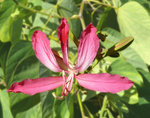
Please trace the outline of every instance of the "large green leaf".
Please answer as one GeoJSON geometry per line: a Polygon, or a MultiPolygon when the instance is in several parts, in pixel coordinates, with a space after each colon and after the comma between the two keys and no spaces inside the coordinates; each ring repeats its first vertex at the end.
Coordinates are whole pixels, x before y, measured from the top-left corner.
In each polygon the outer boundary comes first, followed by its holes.
{"type": "Polygon", "coordinates": [[[127,77],[138,85],[141,86],[143,82],[143,80],[139,73],[137,71],[132,65],[125,61],[121,59],[117,59],[119,60],[114,61],[110,66],[108,70],[111,74],[119,74],[119,75],[127,77]]]}
{"type": "Polygon", "coordinates": [[[0,41],[5,42],[9,41],[11,40],[11,36],[13,24],[13,19],[11,15],[13,12],[15,8],[15,3],[11,0],[6,0],[1,4],[2,8],[0,10],[0,34],[1,38],[0,36],[0,41]]]}
{"type": "Polygon", "coordinates": [[[1,118],[13,118],[10,108],[10,103],[8,93],[7,94],[6,90],[0,90],[0,103],[2,107],[2,115],[3,117],[1,118]]]}
{"type": "Polygon", "coordinates": [[[23,41],[21,41],[12,46],[10,50],[8,55],[6,64],[5,73],[6,84],[9,86],[15,81],[22,81],[20,80],[31,78],[31,79],[35,78],[39,76],[38,74],[39,70],[39,63],[35,57],[31,55],[34,55],[33,50],[31,44],[31,42],[23,41]]]}
{"type": "Polygon", "coordinates": [[[0,41],[0,63],[2,68],[4,69],[6,65],[6,62],[8,54],[11,44],[10,42],[6,43],[1,43],[0,41]]]}
{"type": "Polygon", "coordinates": [[[110,27],[118,30],[119,28],[117,21],[116,15],[114,9],[110,8],[106,8],[103,13],[98,16],[100,17],[97,25],[97,30],[99,31],[104,28],[106,27],[110,27]]]}
{"type": "Polygon", "coordinates": [[[25,95],[27,94],[17,93],[18,94],[14,93],[10,93],[10,101],[11,105],[12,113],[14,117],[18,114],[22,112],[24,112],[30,109],[31,109],[40,102],[40,95],[38,94],[33,96],[25,95]]]}
{"type": "Polygon", "coordinates": [[[54,106],[54,98],[52,94],[52,91],[48,92],[41,93],[41,98],[42,112],[42,118],[45,118],[54,117],[54,114],[55,112],[53,108],[54,106]]]}
{"type": "Polygon", "coordinates": [[[150,64],[150,59],[149,61],[150,56],[149,51],[150,53],[150,45],[149,47],[150,41],[150,18],[148,13],[139,3],[135,2],[127,2],[127,3],[120,7],[117,12],[119,25],[120,27],[121,32],[127,36],[131,35],[132,36],[133,36],[135,40],[132,45],[132,46],[136,51],[137,53],[141,55],[141,56],[147,64],[150,64]]]}
{"type": "MultiPolygon", "coordinates": [[[[17,43],[20,39],[22,30],[23,20],[24,19],[16,19],[13,23],[12,33],[11,37],[11,41],[13,45],[14,44],[17,43]]],[[[17,17],[17,16],[16,15],[16,17],[17,17]]]]}
{"type": "Polygon", "coordinates": [[[18,114],[17,115],[15,118],[43,118],[42,115],[41,108],[41,104],[40,103],[36,105],[26,111],[22,112],[18,114]]]}

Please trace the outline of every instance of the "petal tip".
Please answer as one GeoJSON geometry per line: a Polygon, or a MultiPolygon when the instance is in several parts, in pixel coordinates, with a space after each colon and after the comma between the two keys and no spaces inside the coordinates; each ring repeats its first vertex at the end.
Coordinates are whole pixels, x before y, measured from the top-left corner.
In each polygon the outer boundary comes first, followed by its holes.
{"type": "Polygon", "coordinates": [[[67,20],[64,18],[62,18],[61,21],[61,23],[67,23],[67,20]]]}

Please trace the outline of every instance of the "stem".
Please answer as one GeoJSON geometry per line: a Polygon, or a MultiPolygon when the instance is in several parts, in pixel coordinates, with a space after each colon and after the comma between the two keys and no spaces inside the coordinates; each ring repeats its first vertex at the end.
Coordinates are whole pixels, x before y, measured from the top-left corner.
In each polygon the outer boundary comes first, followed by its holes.
{"type": "Polygon", "coordinates": [[[111,0],[114,6],[115,6],[115,1],[113,0],[111,0]]]}
{"type": "Polygon", "coordinates": [[[109,5],[111,5],[109,1],[107,0],[103,0],[109,5]]]}
{"type": "Polygon", "coordinates": [[[108,4],[106,4],[96,0],[86,0],[89,1],[94,2],[100,5],[107,6],[105,7],[110,7],[116,9],[117,9],[117,8],[108,4]]]}
{"type": "Polygon", "coordinates": [[[84,111],[82,103],[79,92],[77,93],[77,97],[80,109],[82,118],[86,118],[85,117],[84,111]]]}
{"type": "Polygon", "coordinates": [[[0,85],[3,85],[1,86],[6,87],[7,86],[5,82],[4,81],[0,81],[0,85]]]}
{"type": "Polygon", "coordinates": [[[104,97],[104,98],[102,107],[100,113],[100,118],[103,118],[103,115],[106,109],[107,105],[107,96],[104,97]]]}
{"type": "Polygon", "coordinates": [[[47,20],[42,28],[44,30],[49,22],[51,18],[50,14],[47,20]]]}
{"type": "Polygon", "coordinates": [[[85,29],[85,23],[83,17],[81,18],[80,19],[83,30],[85,29]]]}
{"type": "Polygon", "coordinates": [[[85,104],[84,107],[88,113],[89,117],[90,118],[94,118],[94,117],[85,104]]]}
{"type": "Polygon", "coordinates": [[[15,0],[13,0],[17,5],[21,7],[34,13],[37,13],[50,17],[60,18],[61,20],[62,17],[58,15],[51,15],[51,16],[48,14],[44,12],[33,9],[26,6],[25,6],[17,1],[15,0]]]}
{"type": "Polygon", "coordinates": [[[85,24],[82,14],[83,16],[83,12],[85,1],[86,0],[82,0],[79,12],[79,19],[80,19],[83,30],[85,29],[85,24]]]}
{"type": "Polygon", "coordinates": [[[96,9],[93,5],[93,3],[92,5],[89,1],[88,3],[94,12],[96,9]]]}

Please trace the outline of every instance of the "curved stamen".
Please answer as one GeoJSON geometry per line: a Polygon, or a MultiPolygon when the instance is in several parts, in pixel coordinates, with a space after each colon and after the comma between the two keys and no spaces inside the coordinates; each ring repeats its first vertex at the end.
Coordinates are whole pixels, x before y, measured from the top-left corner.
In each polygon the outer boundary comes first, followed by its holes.
{"type": "Polygon", "coordinates": [[[64,79],[63,87],[62,96],[65,96],[71,91],[74,78],[74,71],[70,71],[72,70],[68,71],[69,75],[66,79],[65,72],[64,70],[63,73],[63,81],[64,79]]]}

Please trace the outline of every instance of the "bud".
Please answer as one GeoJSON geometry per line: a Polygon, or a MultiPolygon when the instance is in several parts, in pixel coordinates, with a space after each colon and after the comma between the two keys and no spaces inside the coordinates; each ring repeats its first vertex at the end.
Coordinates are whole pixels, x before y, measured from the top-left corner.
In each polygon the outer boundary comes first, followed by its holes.
{"type": "Polygon", "coordinates": [[[131,37],[127,37],[121,40],[112,47],[108,49],[107,53],[106,54],[106,55],[114,57],[118,57],[119,55],[118,51],[124,50],[126,48],[132,43],[134,39],[131,37]]]}
{"type": "Polygon", "coordinates": [[[126,48],[132,43],[134,39],[131,37],[127,37],[121,40],[116,44],[115,43],[114,50],[116,51],[120,51],[126,48]]]}
{"type": "Polygon", "coordinates": [[[79,17],[79,15],[74,15],[70,18],[73,19],[78,19],[79,17]]]}

